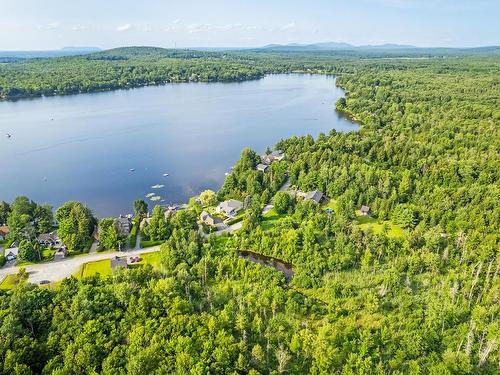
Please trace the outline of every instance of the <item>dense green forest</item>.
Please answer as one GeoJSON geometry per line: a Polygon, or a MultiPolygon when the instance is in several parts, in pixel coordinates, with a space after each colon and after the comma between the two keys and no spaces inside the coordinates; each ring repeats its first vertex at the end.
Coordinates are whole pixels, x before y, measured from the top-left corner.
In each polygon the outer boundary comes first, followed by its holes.
{"type": "MultiPolygon", "coordinates": [[[[253,150],[245,150],[217,195],[220,200],[230,198],[245,200],[247,209],[241,230],[231,235],[203,237],[197,230],[196,218],[202,208],[196,203],[161,225],[166,241],[161,247],[161,268],[142,267],[116,271],[111,277],[70,278],[50,288],[23,283],[10,292],[0,292],[0,374],[150,374],[282,374],[497,374],[500,370],[500,256],[499,252],[500,184],[500,60],[499,56],[434,59],[369,59],[263,54],[232,55],[227,61],[210,53],[179,52],[179,56],[160,57],[154,70],[165,80],[163,64],[174,62],[177,77],[188,77],[199,68],[205,69],[207,79],[217,72],[234,77],[240,74],[257,77],[270,71],[305,71],[341,74],[336,82],[347,91],[336,107],[363,124],[359,132],[321,134],[317,139],[310,136],[287,138],[275,146],[287,155],[265,173],[255,170],[259,159],[253,150]],[[237,257],[237,250],[250,250],[293,263],[294,277],[289,283],[281,272],[237,257]],[[329,202],[319,205],[277,192],[286,180],[304,192],[317,189],[325,193],[329,202]],[[373,218],[388,224],[379,232],[362,227],[357,212],[362,204],[371,207],[373,218]],[[262,215],[262,207],[273,199],[278,213],[272,217],[262,215]],[[389,224],[402,228],[402,235],[391,235],[389,224]],[[179,74],[180,65],[194,70],[179,74]]],[[[27,70],[18,64],[0,68],[0,82],[31,82],[22,75],[32,71],[32,93],[52,84],[48,76],[55,82],[60,64],[75,64],[80,68],[64,70],[69,75],[89,69],[112,69],[114,80],[128,80],[140,70],[141,56],[136,61],[132,50],[125,59],[110,52],[53,61],[33,61],[27,70]],[[35,71],[52,72],[37,81],[35,71]]],[[[83,74],[88,86],[104,84],[83,74]]]]}
{"type": "MultiPolygon", "coordinates": [[[[373,63],[378,68],[384,60],[388,58],[387,68],[397,63],[398,59],[389,59],[394,53],[379,51],[375,53],[354,51],[323,52],[275,51],[256,50],[254,51],[214,52],[183,50],[174,50],[152,47],[124,47],[80,56],[71,56],[52,58],[15,59],[0,61],[0,100],[44,96],[72,94],[181,82],[225,82],[258,79],[269,73],[307,72],[340,74],[345,72],[354,73],[358,68],[365,69],[373,63]]],[[[452,49],[448,51],[437,51],[438,55],[431,55],[429,51],[397,52],[403,57],[418,57],[416,63],[444,59],[450,61],[462,59],[466,53],[488,59],[483,52],[472,49],[465,51],[452,49]]],[[[497,50],[493,50],[492,55],[498,56],[497,50]]]]}

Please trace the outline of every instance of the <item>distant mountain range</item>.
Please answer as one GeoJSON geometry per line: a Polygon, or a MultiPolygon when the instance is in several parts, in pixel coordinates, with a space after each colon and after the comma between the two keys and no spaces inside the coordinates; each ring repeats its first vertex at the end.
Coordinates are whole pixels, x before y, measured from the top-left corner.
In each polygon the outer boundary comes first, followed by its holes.
{"type": "Polygon", "coordinates": [[[372,45],[365,45],[355,46],[347,43],[329,42],[321,42],[323,43],[303,44],[293,43],[284,45],[280,44],[270,44],[253,50],[268,51],[286,51],[290,52],[311,51],[421,51],[474,51],[478,52],[483,51],[487,52],[500,51],[500,46],[486,46],[482,47],[460,48],[438,47],[417,47],[412,45],[396,44],[386,43],[388,44],[372,45]]]}
{"type": "Polygon", "coordinates": [[[68,56],[83,55],[101,51],[101,49],[96,47],[74,47],[70,46],[57,50],[52,50],[30,51],[0,51],[0,58],[5,59],[7,58],[18,59],[43,58],[68,56]]]}

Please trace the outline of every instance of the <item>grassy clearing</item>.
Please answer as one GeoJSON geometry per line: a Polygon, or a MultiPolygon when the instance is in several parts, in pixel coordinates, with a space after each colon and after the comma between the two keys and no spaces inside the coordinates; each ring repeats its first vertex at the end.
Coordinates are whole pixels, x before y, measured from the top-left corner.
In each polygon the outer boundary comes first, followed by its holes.
{"type": "Polygon", "coordinates": [[[358,216],[355,221],[358,225],[363,231],[372,230],[374,234],[382,234],[384,230],[384,227],[387,223],[388,229],[387,236],[394,238],[400,238],[405,234],[402,228],[396,224],[395,224],[390,221],[384,221],[374,218],[367,216],[358,216]]]}
{"type": "Polygon", "coordinates": [[[91,276],[96,274],[100,274],[102,276],[108,276],[112,274],[110,259],[106,259],[102,260],[84,263],[79,271],[78,270],[77,278],[82,278],[91,276]]]}
{"type": "Polygon", "coordinates": [[[338,204],[336,199],[331,199],[323,206],[326,210],[326,208],[330,208],[334,211],[336,212],[338,207],[338,204]]]}
{"type": "Polygon", "coordinates": [[[264,230],[268,230],[272,228],[276,223],[277,221],[286,216],[288,215],[284,214],[278,214],[274,208],[273,206],[273,208],[263,215],[263,220],[261,223],[261,225],[264,230]]]}
{"type": "MultiPolygon", "coordinates": [[[[113,272],[111,268],[111,263],[110,259],[103,259],[105,260],[94,261],[83,264],[79,271],[75,276],[78,278],[82,278],[92,276],[98,274],[102,276],[110,276],[113,272]]],[[[134,267],[147,264],[151,265],[154,269],[159,270],[161,269],[160,258],[160,252],[141,253],[142,262],[129,266],[134,267]]],[[[127,256],[127,253],[122,255],[127,256]]]]}
{"type": "Polygon", "coordinates": [[[148,264],[152,266],[153,268],[158,270],[161,269],[160,258],[160,252],[150,252],[152,253],[147,253],[141,254],[142,261],[138,265],[144,264],[148,264]]]}
{"type": "Polygon", "coordinates": [[[10,274],[12,275],[7,275],[2,281],[0,284],[0,290],[9,290],[13,288],[19,283],[19,279],[17,275],[15,274],[10,274]]]}

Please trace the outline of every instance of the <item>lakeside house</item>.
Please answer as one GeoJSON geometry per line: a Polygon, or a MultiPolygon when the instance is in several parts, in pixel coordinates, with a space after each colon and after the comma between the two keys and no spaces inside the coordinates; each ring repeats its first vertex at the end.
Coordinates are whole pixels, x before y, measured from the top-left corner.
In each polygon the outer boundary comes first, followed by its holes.
{"type": "Polygon", "coordinates": [[[277,150],[272,152],[269,154],[265,154],[261,156],[261,159],[263,163],[269,165],[276,161],[282,161],[285,155],[281,150],[277,150]]]}
{"type": "Polygon", "coordinates": [[[111,269],[122,268],[126,268],[128,267],[127,258],[124,256],[116,256],[112,258],[111,258],[110,262],[111,266],[111,269]]]}
{"type": "Polygon", "coordinates": [[[223,221],[211,215],[208,212],[204,211],[203,211],[200,216],[201,221],[206,224],[210,226],[216,226],[216,225],[221,223],[223,221]]]}
{"type": "Polygon", "coordinates": [[[0,226],[0,241],[1,241],[5,240],[10,231],[8,226],[7,225],[4,225],[0,226]]]}
{"type": "Polygon", "coordinates": [[[234,217],[243,207],[243,203],[240,201],[234,199],[230,199],[228,200],[220,203],[216,208],[216,212],[218,213],[222,213],[228,217],[234,217]]]}
{"type": "Polygon", "coordinates": [[[371,214],[371,210],[369,206],[362,205],[360,209],[360,212],[362,216],[369,216],[371,214]]]}
{"type": "Polygon", "coordinates": [[[58,247],[62,245],[62,243],[59,237],[58,236],[57,231],[56,231],[48,233],[40,234],[37,238],[38,243],[43,246],[50,247],[58,247]]]}
{"type": "Polygon", "coordinates": [[[256,166],[256,168],[257,170],[262,172],[265,173],[269,167],[269,166],[265,164],[261,164],[261,163],[256,166]]]}
{"type": "Polygon", "coordinates": [[[131,216],[130,215],[124,216],[120,215],[116,220],[118,230],[121,235],[126,236],[129,234],[132,226],[131,220],[131,216]]]}

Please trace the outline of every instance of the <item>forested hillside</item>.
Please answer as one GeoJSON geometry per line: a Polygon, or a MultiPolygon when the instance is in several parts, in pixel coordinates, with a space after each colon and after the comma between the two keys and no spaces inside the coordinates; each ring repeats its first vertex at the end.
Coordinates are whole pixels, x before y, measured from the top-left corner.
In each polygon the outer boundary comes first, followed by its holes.
{"type": "MultiPolygon", "coordinates": [[[[248,208],[240,231],[230,235],[203,237],[194,227],[202,207],[194,202],[188,211],[179,211],[168,225],[169,238],[161,248],[161,268],[140,267],[116,272],[111,277],[72,278],[49,288],[22,283],[12,291],[0,293],[0,374],[93,374],[206,374],[497,374],[500,370],[500,256],[499,251],[500,185],[500,60],[497,56],[418,60],[300,58],[249,55],[245,59],[262,62],[249,65],[236,55],[229,60],[235,71],[257,76],[274,66],[281,71],[343,72],[336,81],[348,94],[336,107],[362,123],[360,132],[322,134],[316,139],[310,136],[282,140],[275,148],[285,151],[285,160],[272,164],[266,174],[255,169],[259,159],[253,151],[246,149],[218,193],[219,199],[235,198],[245,200],[248,208]],[[250,250],[293,263],[294,276],[289,283],[281,272],[237,257],[237,250],[250,250]],[[321,205],[278,191],[286,180],[301,191],[319,190],[327,196],[321,205]],[[262,207],[271,201],[276,205],[271,215],[262,215],[262,207]],[[359,216],[360,205],[370,206],[372,218],[359,216]]],[[[214,71],[227,71],[208,55],[198,59],[190,58],[188,63],[214,71]]],[[[116,77],[127,71],[128,60],[116,60],[124,65],[116,71],[116,77]]],[[[41,61],[32,66],[49,70],[50,62],[41,61]]],[[[5,83],[6,73],[16,65],[1,69],[5,83]]],[[[112,58],[112,54],[100,53],[102,59],[112,58]]],[[[95,60],[97,69],[107,60],[95,60]]],[[[87,62],[76,60],[86,70],[87,62]]]]}

